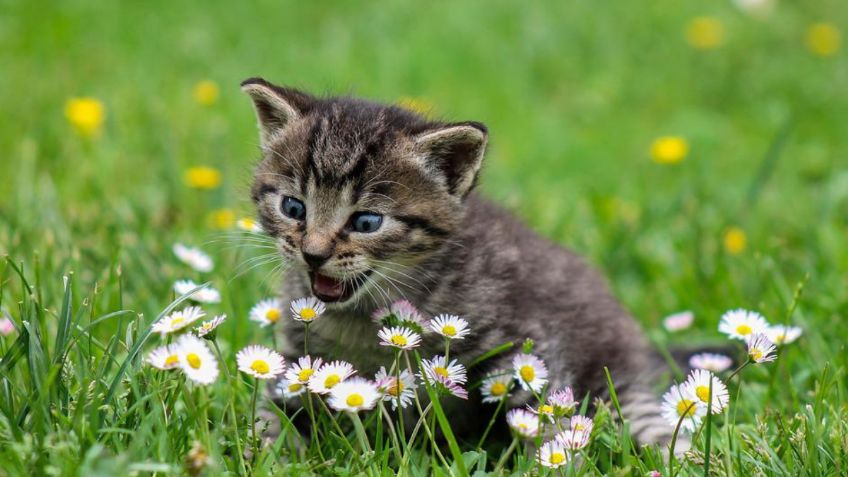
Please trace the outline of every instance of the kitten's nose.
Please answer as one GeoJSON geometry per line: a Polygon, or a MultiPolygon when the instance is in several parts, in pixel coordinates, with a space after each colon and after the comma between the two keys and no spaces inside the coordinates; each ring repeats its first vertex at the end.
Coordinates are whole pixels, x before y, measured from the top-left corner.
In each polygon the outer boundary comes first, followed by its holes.
{"type": "Polygon", "coordinates": [[[331,238],[323,234],[313,232],[305,234],[301,249],[304,260],[314,271],[322,266],[332,256],[334,248],[334,244],[331,238]]]}
{"type": "Polygon", "coordinates": [[[323,254],[318,254],[310,253],[304,250],[302,253],[303,257],[306,262],[313,270],[319,268],[329,259],[331,255],[330,253],[323,254]]]}

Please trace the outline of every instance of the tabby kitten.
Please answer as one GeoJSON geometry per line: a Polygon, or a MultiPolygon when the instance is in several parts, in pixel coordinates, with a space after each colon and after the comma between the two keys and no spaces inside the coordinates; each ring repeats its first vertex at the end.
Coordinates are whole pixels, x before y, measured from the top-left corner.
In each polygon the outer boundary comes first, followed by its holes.
{"type": "MultiPolygon", "coordinates": [[[[407,299],[427,315],[456,314],[467,319],[474,334],[454,344],[451,355],[465,364],[508,340],[518,344],[530,337],[549,368],[551,389],[571,385],[578,396],[607,396],[604,367],[610,368],[625,415],[639,443],[667,442],[671,429],[660,417],[659,399],[651,390],[656,363],[637,324],[611,295],[601,277],[577,255],[533,233],[505,211],[473,193],[486,148],[488,132],[481,122],[435,122],[403,108],[346,97],[319,98],[254,77],[243,82],[242,89],[252,98],[259,123],[262,158],[256,168],[252,194],[264,230],[275,238],[281,256],[292,266],[282,286],[282,302],[312,294],[327,304],[327,312],[310,326],[309,354],[350,361],[362,376],[370,376],[393,359],[389,350],[376,344],[377,327],[370,316],[375,309],[397,299],[407,299]]],[[[454,431],[470,437],[493,411],[480,409],[479,395],[464,401],[449,398],[446,402],[454,431]]],[[[303,353],[303,325],[284,320],[281,350],[290,360],[303,353]]],[[[495,369],[510,369],[511,352],[469,370],[469,383],[495,369]]],[[[424,357],[439,352],[441,341],[425,342],[424,357]]],[[[511,406],[521,406],[532,397],[519,391],[511,399],[511,406]]]]}

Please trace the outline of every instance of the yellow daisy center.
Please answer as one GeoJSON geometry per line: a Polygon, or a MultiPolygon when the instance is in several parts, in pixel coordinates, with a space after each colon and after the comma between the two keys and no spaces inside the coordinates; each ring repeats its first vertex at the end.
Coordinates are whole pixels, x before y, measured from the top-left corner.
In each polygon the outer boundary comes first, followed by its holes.
{"type": "Polygon", "coordinates": [[[784,334],[780,334],[776,336],[775,337],[775,343],[780,344],[781,344],[785,341],[786,337],[786,335],[784,334]]]}
{"type": "Polygon", "coordinates": [[[390,340],[392,344],[396,345],[397,346],[405,346],[409,343],[406,337],[402,335],[393,335],[390,340]]]}
{"type": "Polygon", "coordinates": [[[266,319],[270,322],[274,323],[280,319],[281,313],[279,309],[275,308],[270,308],[265,314],[266,319]]]}
{"type": "Polygon", "coordinates": [[[301,390],[303,386],[302,384],[298,383],[293,383],[288,386],[288,390],[291,392],[297,392],[301,390]]]}
{"type": "Polygon", "coordinates": [[[315,318],[317,314],[313,308],[308,307],[304,308],[299,312],[299,315],[303,321],[310,321],[315,318]]]}
{"type": "Polygon", "coordinates": [[[702,385],[696,387],[696,394],[700,400],[704,402],[708,402],[709,400],[709,395],[710,395],[708,386],[702,385]]]}
{"type": "Polygon", "coordinates": [[[760,350],[755,348],[750,351],[749,352],[749,357],[755,361],[759,361],[762,357],[764,353],[760,350]]]}
{"type": "Polygon", "coordinates": [[[330,375],[325,379],[324,386],[329,389],[338,384],[341,380],[340,376],[336,374],[331,374],[333,375],[330,375]]]}
{"type": "Polygon", "coordinates": [[[176,315],[178,316],[174,316],[171,320],[171,325],[172,327],[177,326],[185,321],[185,320],[184,316],[180,315],[176,315]]]}
{"type": "Polygon", "coordinates": [[[177,364],[178,362],[178,357],[176,354],[172,354],[167,357],[164,362],[164,366],[172,366],[177,364]]]}
{"type": "Polygon", "coordinates": [[[348,406],[355,407],[361,406],[364,402],[364,398],[360,394],[352,393],[347,397],[346,402],[348,406]]]}
{"type": "Polygon", "coordinates": [[[539,413],[550,414],[552,414],[554,411],[553,407],[550,405],[545,404],[539,407],[539,413]]]}
{"type": "Polygon", "coordinates": [[[683,416],[690,417],[695,414],[695,406],[693,401],[687,399],[683,399],[677,403],[676,409],[679,416],[683,416]]]}
{"type": "Polygon", "coordinates": [[[501,396],[506,393],[507,389],[507,387],[504,383],[500,382],[496,382],[494,383],[493,383],[490,389],[490,393],[494,396],[501,396]]]}
{"type": "Polygon", "coordinates": [[[442,329],[443,334],[450,337],[455,336],[457,332],[456,328],[452,325],[445,325],[442,329]]]}
{"type": "Polygon", "coordinates": [[[299,381],[304,382],[308,381],[311,376],[313,375],[314,371],[313,369],[309,368],[305,368],[300,371],[297,375],[299,381]]]}
{"type": "Polygon", "coordinates": [[[519,423],[517,426],[518,428],[522,430],[526,430],[528,429],[528,425],[525,423],[519,423]]]}
{"type": "Polygon", "coordinates": [[[449,376],[448,370],[444,367],[436,366],[438,367],[434,367],[434,372],[439,375],[445,378],[448,378],[449,376]]]}
{"type": "Polygon", "coordinates": [[[193,369],[197,369],[201,367],[201,360],[199,356],[197,354],[193,353],[188,353],[186,356],[186,361],[188,362],[189,366],[193,368],[193,369]]]}
{"type": "Polygon", "coordinates": [[[551,454],[550,459],[549,459],[552,464],[560,464],[564,462],[565,460],[565,455],[561,453],[555,452],[551,454]]]}
{"type": "Polygon", "coordinates": [[[404,390],[404,386],[402,382],[395,382],[397,383],[393,384],[387,388],[387,393],[393,396],[397,397],[404,390]]]}
{"type": "Polygon", "coordinates": [[[581,431],[585,430],[585,426],[583,424],[579,423],[575,423],[572,428],[575,431],[581,431]]]}
{"type": "Polygon", "coordinates": [[[529,365],[525,365],[520,368],[519,373],[521,377],[524,381],[529,382],[533,381],[535,377],[535,371],[533,367],[529,365]]]}
{"type": "Polygon", "coordinates": [[[744,324],[737,326],[736,330],[738,334],[742,335],[744,336],[749,334],[753,331],[751,327],[745,324],[744,324]]]}
{"type": "Polygon", "coordinates": [[[269,364],[266,361],[259,359],[254,360],[250,367],[252,370],[260,374],[266,374],[269,372],[270,368],[269,364]]]}

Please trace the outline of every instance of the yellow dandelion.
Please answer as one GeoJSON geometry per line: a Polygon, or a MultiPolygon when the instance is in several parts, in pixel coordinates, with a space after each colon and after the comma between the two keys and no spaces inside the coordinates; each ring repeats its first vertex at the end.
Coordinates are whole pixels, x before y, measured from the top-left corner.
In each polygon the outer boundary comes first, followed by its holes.
{"type": "Polygon", "coordinates": [[[214,81],[208,80],[203,80],[196,84],[193,89],[193,95],[196,102],[203,106],[210,106],[216,103],[219,96],[219,87],[214,81]]]}
{"type": "Polygon", "coordinates": [[[653,161],[659,164],[670,165],[680,163],[687,157],[689,150],[689,144],[685,138],[678,136],[663,136],[658,138],[652,143],[650,151],[653,161]]]}
{"type": "Polygon", "coordinates": [[[689,22],[686,28],[685,35],[687,41],[691,47],[700,50],[711,50],[720,47],[724,41],[725,32],[724,25],[716,18],[708,16],[701,16],[693,19],[689,22]]]}
{"type": "Polygon", "coordinates": [[[65,116],[79,134],[84,137],[97,137],[101,132],[105,117],[105,108],[102,102],[97,99],[90,97],[79,97],[68,100],[65,106],[65,116]]]}
{"type": "Polygon", "coordinates": [[[835,55],[839,50],[841,43],[841,32],[834,24],[826,22],[820,22],[812,25],[808,28],[806,36],[806,44],[810,52],[816,55],[825,57],[835,55]]]}
{"type": "Polygon", "coordinates": [[[220,170],[207,166],[196,166],[186,170],[183,178],[186,185],[193,188],[202,189],[213,189],[219,187],[222,181],[222,176],[220,170]]]}
{"type": "Polygon", "coordinates": [[[427,116],[431,114],[434,110],[433,103],[423,98],[420,98],[404,96],[397,101],[398,106],[408,109],[422,115],[427,116]]]}
{"type": "Polygon", "coordinates": [[[209,222],[213,228],[222,230],[231,228],[235,222],[235,213],[231,209],[223,208],[212,211],[209,216],[209,222]]]}
{"type": "Polygon", "coordinates": [[[746,249],[747,243],[747,237],[745,232],[740,227],[733,226],[725,230],[723,237],[723,244],[726,251],[732,255],[739,255],[746,249]]]}

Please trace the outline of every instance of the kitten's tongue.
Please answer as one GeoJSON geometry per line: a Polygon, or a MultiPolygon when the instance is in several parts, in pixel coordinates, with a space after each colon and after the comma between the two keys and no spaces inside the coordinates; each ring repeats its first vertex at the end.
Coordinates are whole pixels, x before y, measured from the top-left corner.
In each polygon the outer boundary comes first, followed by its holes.
{"type": "Polygon", "coordinates": [[[344,288],[343,282],[331,277],[325,276],[318,273],[314,273],[313,280],[313,293],[320,298],[338,299],[342,296],[344,288]]]}

